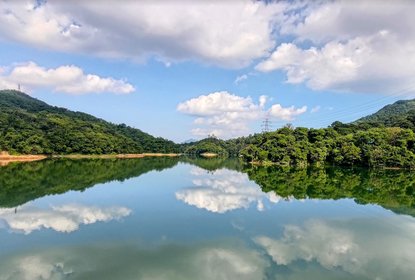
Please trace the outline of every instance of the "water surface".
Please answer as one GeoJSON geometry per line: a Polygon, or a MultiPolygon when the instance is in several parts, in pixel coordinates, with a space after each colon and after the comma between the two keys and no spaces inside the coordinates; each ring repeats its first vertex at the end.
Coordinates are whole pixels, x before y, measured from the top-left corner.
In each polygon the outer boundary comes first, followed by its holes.
{"type": "Polygon", "coordinates": [[[243,166],[235,160],[211,159],[146,158],[142,159],[102,160],[51,160],[0,167],[0,279],[414,279],[415,271],[415,200],[414,189],[415,175],[405,171],[373,171],[354,169],[324,169],[292,170],[243,166]]]}

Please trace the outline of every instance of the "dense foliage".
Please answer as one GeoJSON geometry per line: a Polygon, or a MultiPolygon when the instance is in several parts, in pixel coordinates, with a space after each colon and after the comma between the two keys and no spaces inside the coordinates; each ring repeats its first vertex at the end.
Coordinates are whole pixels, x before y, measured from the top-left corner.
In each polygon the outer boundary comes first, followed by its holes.
{"type": "Polygon", "coordinates": [[[180,151],[180,146],[171,141],[154,137],[137,129],[132,128],[123,124],[116,125],[80,112],[75,112],[61,108],[51,106],[20,92],[11,90],[2,90],[0,94],[0,149],[11,153],[32,154],[101,154],[124,153],[159,152],[176,152],[180,151]]]}
{"type": "Polygon", "coordinates": [[[415,168],[415,135],[413,131],[409,129],[395,128],[372,128],[365,130],[360,130],[350,133],[344,134],[332,127],[324,129],[318,129],[296,128],[285,127],[276,131],[253,136],[254,142],[241,150],[241,155],[245,161],[252,162],[273,163],[285,166],[325,165],[326,164],[346,166],[351,166],[355,165],[368,166],[400,167],[411,168],[415,168]]]}
{"type": "Polygon", "coordinates": [[[364,117],[351,124],[354,125],[359,125],[357,126],[365,125],[369,125],[373,127],[396,127],[407,128],[415,130],[415,99],[411,100],[401,100],[394,103],[386,106],[374,114],[364,117]]]}
{"type": "Polygon", "coordinates": [[[225,141],[218,139],[214,137],[208,137],[208,138],[192,143],[187,144],[183,144],[184,149],[184,153],[187,155],[197,156],[202,154],[205,153],[214,153],[221,156],[227,156],[228,152],[226,148],[225,141]]]}

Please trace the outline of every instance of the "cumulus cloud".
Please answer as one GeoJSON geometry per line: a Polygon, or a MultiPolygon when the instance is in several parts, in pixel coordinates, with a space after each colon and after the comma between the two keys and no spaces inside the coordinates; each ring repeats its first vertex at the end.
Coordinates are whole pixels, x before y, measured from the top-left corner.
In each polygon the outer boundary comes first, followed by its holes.
{"type": "Polygon", "coordinates": [[[213,116],[219,113],[228,112],[247,112],[249,113],[256,110],[257,106],[253,102],[251,98],[247,97],[247,98],[234,95],[225,91],[220,92],[216,92],[206,95],[202,95],[179,104],[177,108],[179,111],[188,114],[198,116],[213,116]]]}
{"type": "Polygon", "coordinates": [[[135,60],[142,60],[152,56],[168,65],[172,62],[187,60],[193,60],[226,67],[245,67],[255,59],[266,56],[275,44],[272,34],[275,23],[282,19],[282,12],[286,3],[267,3],[260,1],[162,1],[126,1],[121,3],[116,1],[107,1],[106,5],[93,1],[79,1],[75,5],[61,1],[3,1],[0,10],[0,36],[4,39],[15,41],[38,47],[60,51],[84,53],[106,57],[131,58],[135,60]]]}
{"type": "Polygon", "coordinates": [[[415,224],[412,217],[394,216],[376,220],[370,219],[356,219],[337,221],[308,220],[303,226],[285,225],[283,236],[279,239],[263,236],[254,237],[255,243],[262,247],[277,265],[294,266],[297,261],[316,262],[327,270],[342,270],[351,274],[354,278],[381,279],[390,279],[396,277],[400,279],[411,279],[415,270],[412,264],[415,260],[414,250],[415,244],[409,241],[415,238],[414,230],[415,224]]]}
{"type": "MultiPolygon", "coordinates": [[[[61,1],[12,1],[4,0],[0,9],[0,37],[4,40],[18,42],[40,48],[66,52],[83,53],[103,57],[131,59],[135,61],[143,61],[152,58],[168,66],[175,62],[191,60],[223,67],[242,68],[262,59],[256,67],[259,72],[282,71],[286,73],[288,83],[304,83],[312,89],[358,92],[371,92],[387,94],[410,93],[415,90],[415,17],[413,17],[414,3],[404,0],[378,2],[369,0],[356,2],[347,0],[327,1],[148,1],[100,4],[96,1],[80,1],[75,5],[61,1]],[[278,47],[276,42],[282,42],[278,47]]],[[[238,83],[246,78],[243,74],[234,83],[238,83]]]]}
{"type": "Polygon", "coordinates": [[[225,169],[216,170],[212,173],[207,173],[203,170],[199,168],[194,168],[192,174],[196,177],[193,181],[194,187],[183,189],[176,192],[176,198],[190,205],[216,213],[223,213],[234,210],[249,207],[253,204],[256,204],[256,208],[260,211],[264,210],[265,206],[263,201],[266,200],[276,204],[282,199],[273,192],[267,193],[262,192],[259,186],[250,181],[247,175],[238,172],[225,169]]]}
{"type": "Polygon", "coordinates": [[[317,90],[331,90],[357,92],[368,92],[388,94],[413,93],[415,89],[415,51],[413,47],[415,43],[415,19],[412,12],[415,5],[406,0],[390,2],[361,1],[357,3],[339,0],[331,1],[311,2],[290,13],[285,12],[285,21],[280,27],[280,34],[292,36],[294,40],[283,43],[277,47],[270,57],[257,65],[256,69],[263,72],[278,70],[284,71],[287,76],[287,82],[292,84],[305,83],[311,88],[317,90]]]}
{"type": "Polygon", "coordinates": [[[43,209],[32,207],[28,204],[19,207],[16,212],[15,208],[0,208],[0,219],[2,226],[13,232],[18,232],[28,234],[36,230],[47,229],[52,229],[59,232],[67,232],[65,233],[76,231],[80,225],[92,224],[98,222],[107,222],[115,219],[116,220],[130,215],[131,211],[130,209],[123,207],[114,207],[104,208],[94,207],[76,204],[71,204],[52,207],[49,209],[43,209]]]}
{"type": "Polygon", "coordinates": [[[293,106],[285,108],[278,104],[273,104],[269,110],[264,109],[267,101],[267,96],[260,96],[257,104],[249,97],[243,97],[232,94],[226,91],[221,91],[199,96],[181,103],[177,107],[178,111],[195,117],[194,124],[199,126],[191,131],[195,136],[205,137],[210,134],[223,138],[227,138],[245,135],[250,131],[248,126],[251,122],[260,120],[267,114],[278,119],[292,121],[297,116],[303,113],[307,110],[306,106],[297,109],[293,106]]]}
{"type": "Polygon", "coordinates": [[[72,94],[99,93],[106,92],[121,94],[127,94],[132,92],[136,89],[132,85],[122,80],[118,80],[111,78],[105,78],[92,74],[85,74],[82,69],[73,65],[66,65],[55,68],[48,68],[42,67],[33,62],[26,62],[3,69],[9,69],[0,72],[0,87],[5,88],[17,88],[19,83],[25,89],[49,88],[57,92],[72,94]]]}
{"type": "Polygon", "coordinates": [[[283,107],[279,104],[276,104],[272,105],[269,111],[269,115],[285,121],[291,121],[295,119],[295,116],[301,115],[307,111],[307,106],[303,106],[303,107],[297,109],[293,106],[285,108],[283,107]]]}

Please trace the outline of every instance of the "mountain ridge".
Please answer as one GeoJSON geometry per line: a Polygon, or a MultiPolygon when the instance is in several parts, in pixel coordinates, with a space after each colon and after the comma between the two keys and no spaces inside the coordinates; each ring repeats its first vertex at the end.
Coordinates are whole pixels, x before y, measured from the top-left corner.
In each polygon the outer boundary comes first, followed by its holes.
{"type": "Polygon", "coordinates": [[[376,112],[370,115],[360,118],[351,124],[370,124],[374,126],[398,127],[415,129],[415,99],[409,99],[407,100],[400,100],[393,103],[385,106],[376,112]]]}
{"type": "Polygon", "coordinates": [[[102,154],[156,152],[176,152],[180,151],[180,146],[172,141],[153,136],[138,129],[122,124],[114,124],[85,113],[72,111],[67,109],[53,106],[19,91],[13,90],[0,90],[0,150],[7,151],[12,153],[29,154],[102,154]]]}

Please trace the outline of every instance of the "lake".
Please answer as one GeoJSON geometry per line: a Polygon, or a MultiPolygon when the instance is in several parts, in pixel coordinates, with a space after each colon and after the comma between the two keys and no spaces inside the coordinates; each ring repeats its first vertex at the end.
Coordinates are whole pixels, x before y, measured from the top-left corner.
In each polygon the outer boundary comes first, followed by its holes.
{"type": "Polygon", "coordinates": [[[238,279],[415,279],[415,173],[401,170],[377,170],[329,168],[323,169],[291,169],[244,166],[235,159],[145,158],[141,159],[75,160],[62,159],[0,166],[0,279],[238,279]]]}

